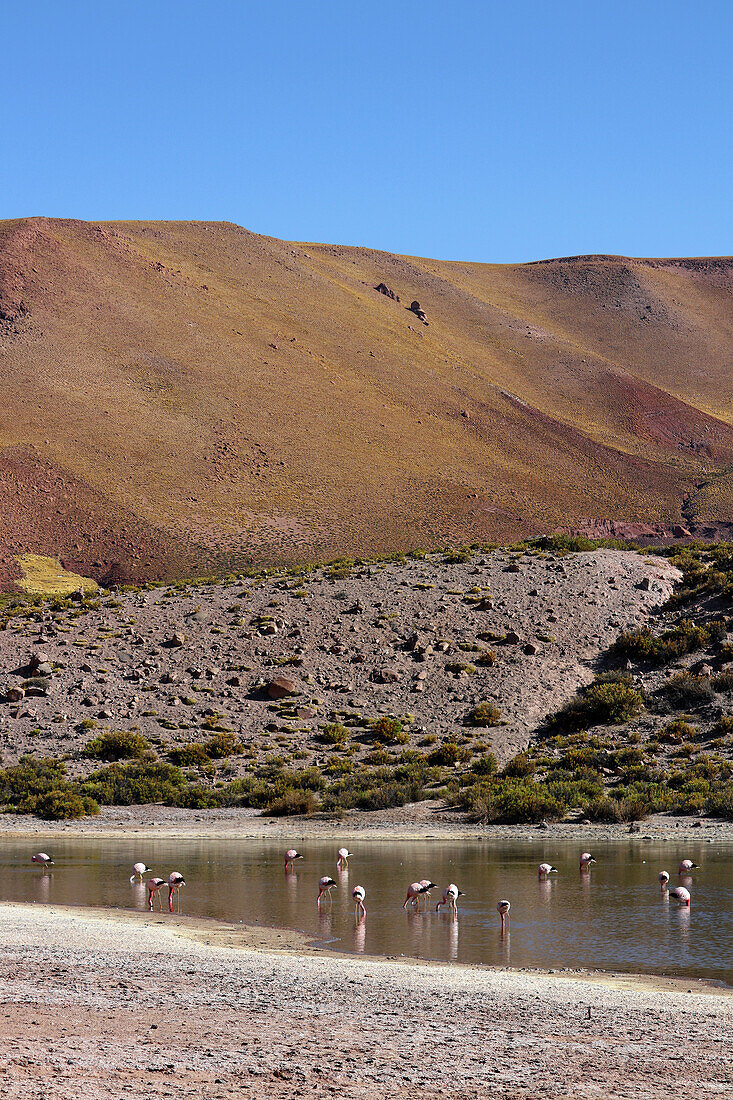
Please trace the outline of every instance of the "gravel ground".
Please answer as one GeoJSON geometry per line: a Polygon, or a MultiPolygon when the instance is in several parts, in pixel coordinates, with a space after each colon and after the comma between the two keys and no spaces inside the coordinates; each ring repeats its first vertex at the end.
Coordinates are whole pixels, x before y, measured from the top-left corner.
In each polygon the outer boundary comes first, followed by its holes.
{"type": "Polygon", "coordinates": [[[660,1090],[706,1097],[733,1095],[733,1068],[729,1056],[733,1030],[733,998],[697,983],[694,993],[674,982],[500,971],[294,953],[296,943],[277,953],[262,938],[247,942],[250,933],[178,918],[6,905],[0,907],[0,1051],[7,1099],[141,1096],[295,1098],[326,1094],[370,1100],[437,1092],[453,1098],[568,1096],[579,1098],[635,1097],[660,1090]],[[244,949],[221,945],[216,933],[238,938],[244,949]]]}

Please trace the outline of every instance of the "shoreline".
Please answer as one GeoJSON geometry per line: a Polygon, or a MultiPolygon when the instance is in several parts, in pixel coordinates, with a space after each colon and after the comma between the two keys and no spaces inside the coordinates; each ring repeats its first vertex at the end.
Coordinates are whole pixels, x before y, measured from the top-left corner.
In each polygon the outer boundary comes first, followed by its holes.
{"type": "Polygon", "coordinates": [[[396,810],[351,812],[338,820],[315,817],[277,818],[261,816],[259,811],[246,809],[187,810],[157,805],[103,808],[99,816],[67,821],[51,822],[25,815],[7,814],[0,816],[0,838],[56,839],[60,837],[140,839],[283,840],[316,839],[352,841],[474,841],[497,842],[556,840],[582,843],[601,842],[695,841],[704,843],[733,844],[733,822],[688,817],[650,816],[631,831],[628,824],[558,822],[545,825],[484,825],[455,820],[450,813],[431,804],[419,803],[396,810]]]}
{"type": "Polygon", "coordinates": [[[1,901],[0,910],[17,911],[27,919],[40,911],[53,916],[70,916],[77,920],[108,924],[154,926],[163,934],[204,946],[249,953],[276,954],[299,958],[307,957],[362,961],[376,966],[396,964],[403,966],[432,969],[522,976],[560,982],[580,982],[627,991],[721,996],[725,998],[733,996],[733,988],[713,979],[681,977],[641,972],[580,968],[511,967],[477,963],[466,963],[402,955],[398,957],[380,954],[348,952],[321,945],[305,932],[280,926],[236,923],[210,917],[201,917],[107,907],[1,901]]]}
{"type": "Polygon", "coordinates": [[[418,1089],[460,1100],[478,1100],[488,1095],[514,1100],[533,1097],[632,1098],[648,1093],[673,1071],[676,1092],[723,1097],[733,1093],[733,1069],[728,1056],[733,1030],[733,998],[728,991],[693,982],[619,974],[551,973],[342,954],[305,946],[291,934],[273,942],[274,930],[233,927],[217,922],[133,911],[88,910],[17,903],[0,905],[0,1057],[4,1070],[4,1095],[13,1100],[49,1095],[56,1100],[140,1098],[155,1096],[180,1098],[290,1100],[333,1094],[349,1100],[404,1100],[418,1089]]]}

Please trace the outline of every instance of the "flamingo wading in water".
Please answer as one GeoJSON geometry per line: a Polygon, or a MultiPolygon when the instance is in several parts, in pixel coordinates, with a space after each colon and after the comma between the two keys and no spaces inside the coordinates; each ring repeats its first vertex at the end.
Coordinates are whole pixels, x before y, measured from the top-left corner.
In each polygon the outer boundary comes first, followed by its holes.
{"type": "Polygon", "coordinates": [[[54,865],[54,861],[50,855],[44,852],[35,853],[31,858],[31,862],[40,864],[45,868],[54,865]]]}
{"type": "Polygon", "coordinates": [[[430,880],[423,880],[411,883],[408,887],[407,894],[402,909],[406,909],[409,902],[412,902],[419,909],[419,898],[423,895],[429,895],[429,890],[436,887],[435,883],[430,882],[430,880]]]}
{"type": "Polygon", "coordinates": [[[511,907],[510,900],[503,899],[498,901],[496,907],[501,919],[501,930],[503,934],[505,930],[505,921],[511,907]]]}
{"type": "Polygon", "coordinates": [[[352,891],[352,897],[355,902],[355,915],[357,919],[361,919],[366,916],[366,910],[364,904],[365,894],[366,892],[364,887],[360,885],[356,885],[352,891]]]}
{"type": "Polygon", "coordinates": [[[322,876],[319,881],[319,891],[317,900],[317,904],[320,906],[322,898],[325,894],[330,902],[331,900],[330,890],[338,885],[336,883],[330,876],[322,876]]]}
{"type": "Polygon", "coordinates": [[[669,890],[669,897],[674,898],[684,906],[689,907],[691,898],[690,892],[684,887],[676,887],[669,890]]]}
{"type": "Polygon", "coordinates": [[[463,892],[459,890],[455,884],[451,883],[443,892],[442,900],[437,903],[435,911],[438,912],[442,905],[448,905],[450,910],[454,913],[457,913],[457,900],[458,896],[463,896],[463,892]]]}
{"type": "Polygon", "coordinates": [[[348,865],[348,859],[353,854],[349,852],[347,848],[343,847],[338,849],[337,856],[337,866],[339,870],[344,870],[348,865]]]}
{"type": "Polygon", "coordinates": [[[581,871],[588,869],[591,865],[597,863],[591,853],[585,852],[581,854],[579,862],[579,867],[581,871]]]}
{"type": "Polygon", "coordinates": [[[146,873],[151,873],[152,869],[146,866],[145,862],[136,862],[133,866],[133,873],[130,878],[130,882],[133,883],[137,881],[142,881],[143,877],[146,873]]]}
{"type": "Polygon", "coordinates": [[[284,859],[285,872],[293,871],[293,864],[296,859],[301,859],[304,857],[294,849],[290,849],[285,852],[284,859]]]}
{"type": "Polygon", "coordinates": [[[552,864],[544,862],[540,864],[538,868],[538,874],[540,878],[546,878],[552,873],[557,873],[557,869],[552,864]]]}
{"type": "Polygon", "coordinates": [[[172,899],[175,891],[177,900],[177,908],[180,913],[180,888],[186,885],[185,879],[181,873],[177,872],[172,872],[169,876],[168,880],[169,896],[169,911],[173,913],[173,906],[172,899]]]}
{"type": "Polygon", "coordinates": [[[678,869],[678,874],[683,875],[687,874],[693,870],[698,869],[698,865],[689,859],[683,859],[680,863],[678,869]]]}
{"type": "Polygon", "coordinates": [[[157,897],[160,903],[161,912],[163,907],[162,900],[160,893],[161,888],[166,884],[164,879],[155,877],[148,880],[147,884],[148,896],[148,907],[151,912],[154,908],[154,897],[157,897]]]}
{"type": "Polygon", "coordinates": [[[660,884],[660,890],[663,892],[666,888],[669,882],[670,876],[669,872],[665,871],[660,871],[658,875],[658,880],[660,884]]]}

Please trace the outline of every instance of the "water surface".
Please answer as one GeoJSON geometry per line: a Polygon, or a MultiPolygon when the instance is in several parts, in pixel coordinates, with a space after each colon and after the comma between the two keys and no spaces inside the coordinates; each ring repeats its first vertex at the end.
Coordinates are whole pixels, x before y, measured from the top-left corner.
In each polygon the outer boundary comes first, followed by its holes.
{"type": "Polygon", "coordinates": [[[422,841],[356,841],[347,871],[336,871],[337,842],[305,841],[295,845],[305,856],[287,876],[283,869],[284,842],[220,840],[112,840],[61,838],[48,848],[56,865],[47,873],[29,862],[34,849],[27,841],[5,841],[0,856],[0,900],[146,909],[146,886],[129,883],[132,862],[143,859],[161,878],[178,869],[188,881],[181,893],[181,911],[189,915],[302,930],[319,943],[342,951],[518,967],[579,967],[714,979],[733,985],[733,848],[705,842],[681,845],[635,841],[595,846],[596,864],[588,874],[578,872],[579,844],[540,842],[422,841]],[[417,913],[401,909],[409,882],[428,877],[441,886],[417,913]],[[691,908],[683,908],[660,892],[656,874],[663,868],[671,873],[671,885],[686,884],[693,895],[691,908]],[[435,905],[449,881],[464,891],[456,920],[447,911],[435,912],[435,905]],[[338,882],[331,904],[316,908],[317,879],[328,873],[338,882]],[[356,922],[351,892],[356,883],[366,887],[367,919],[356,922]],[[503,937],[495,905],[501,897],[512,901],[507,930],[503,937]],[[690,879],[678,879],[676,866],[683,857],[702,865],[690,879]],[[560,870],[547,881],[538,880],[537,865],[546,859],[560,870]]]}

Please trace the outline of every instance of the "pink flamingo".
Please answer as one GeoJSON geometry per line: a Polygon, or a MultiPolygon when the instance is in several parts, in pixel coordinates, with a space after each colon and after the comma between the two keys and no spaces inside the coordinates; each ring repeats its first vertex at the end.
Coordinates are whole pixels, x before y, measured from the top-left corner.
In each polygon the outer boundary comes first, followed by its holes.
{"type": "Polygon", "coordinates": [[[540,878],[546,878],[552,873],[557,873],[557,869],[552,864],[544,862],[540,864],[538,868],[538,874],[540,878]]]}
{"type": "Polygon", "coordinates": [[[419,907],[419,898],[423,895],[429,895],[429,890],[436,887],[435,883],[430,882],[430,880],[423,880],[411,883],[408,888],[406,898],[402,908],[406,910],[408,902],[413,902],[418,909],[419,907]]]}
{"type": "Polygon", "coordinates": [[[44,852],[35,853],[31,858],[31,862],[41,864],[44,868],[54,865],[54,861],[50,855],[44,852]]]}
{"type": "Polygon", "coordinates": [[[694,869],[697,869],[699,866],[689,859],[685,859],[680,862],[678,870],[678,874],[681,875],[687,874],[694,869]]]}
{"type": "Polygon", "coordinates": [[[423,893],[424,893],[428,900],[430,900],[430,891],[435,888],[437,888],[437,884],[428,879],[423,879],[420,883],[423,889],[423,893]]]}
{"type": "Polygon", "coordinates": [[[669,872],[665,871],[660,871],[658,875],[658,880],[660,884],[660,890],[663,892],[666,888],[669,882],[670,876],[669,872]]]}
{"type": "Polygon", "coordinates": [[[690,892],[684,887],[675,887],[669,891],[669,897],[674,898],[680,902],[684,906],[689,907],[691,898],[690,892]]]}
{"type": "Polygon", "coordinates": [[[591,853],[587,852],[581,853],[579,864],[579,868],[581,871],[585,870],[589,868],[591,864],[595,864],[596,862],[591,853]]]}
{"type": "Polygon", "coordinates": [[[142,881],[143,877],[146,873],[151,873],[151,869],[143,862],[136,862],[133,866],[133,873],[130,878],[130,882],[134,882],[139,880],[142,881]]]}
{"type": "Polygon", "coordinates": [[[175,891],[177,899],[177,908],[180,913],[180,888],[186,885],[185,879],[181,873],[177,872],[172,872],[169,876],[168,880],[169,894],[169,911],[173,912],[172,898],[175,891]]]}
{"type": "Polygon", "coordinates": [[[364,904],[365,894],[366,892],[364,886],[356,885],[352,891],[352,897],[355,902],[355,915],[359,920],[366,916],[366,910],[364,904]]]}
{"type": "Polygon", "coordinates": [[[510,901],[503,899],[499,901],[498,900],[496,908],[501,918],[501,927],[502,935],[505,931],[505,922],[506,916],[509,912],[511,905],[510,901]]]}
{"type": "Polygon", "coordinates": [[[294,849],[290,849],[285,852],[284,859],[285,871],[288,872],[293,870],[293,864],[294,860],[303,858],[303,856],[294,849]]]}
{"type": "Polygon", "coordinates": [[[453,913],[457,913],[457,900],[458,896],[463,896],[463,892],[459,890],[455,884],[452,883],[443,891],[442,900],[437,903],[435,910],[437,913],[441,906],[448,905],[450,909],[453,913]]]}
{"type": "Polygon", "coordinates": [[[339,870],[344,870],[348,865],[348,859],[353,854],[349,852],[347,848],[343,847],[338,849],[337,856],[337,866],[339,870]]]}
{"type": "Polygon", "coordinates": [[[165,884],[165,880],[161,878],[155,877],[148,880],[147,884],[148,896],[148,907],[150,911],[153,911],[154,905],[153,903],[154,897],[157,897],[160,903],[160,908],[162,912],[162,900],[159,893],[161,889],[165,884]]]}
{"type": "Polygon", "coordinates": [[[330,876],[322,876],[319,881],[319,891],[317,900],[317,904],[320,906],[323,895],[326,895],[329,901],[331,900],[330,890],[338,885],[336,883],[330,876]]]}

